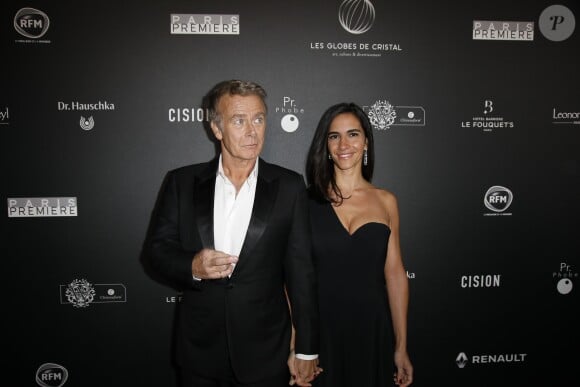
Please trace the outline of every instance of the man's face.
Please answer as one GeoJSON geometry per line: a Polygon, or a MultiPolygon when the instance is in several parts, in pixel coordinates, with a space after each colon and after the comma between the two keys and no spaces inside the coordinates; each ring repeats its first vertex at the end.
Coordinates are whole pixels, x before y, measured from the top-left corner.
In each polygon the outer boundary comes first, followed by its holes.
{"type": "Polygon", "coordinates": [[[244,96],[234,95],[224,95],[220,99],[217,105],[216,110],[218,117],[218,122],[212,121],[211,124],[212,130],[217,139],[221,142],[222,155],[228,155],[235,159],[242,160],[254,160],[260,155],[264,142],[266,123],[266,108],[260,97],[253,95],[244,96]]]}

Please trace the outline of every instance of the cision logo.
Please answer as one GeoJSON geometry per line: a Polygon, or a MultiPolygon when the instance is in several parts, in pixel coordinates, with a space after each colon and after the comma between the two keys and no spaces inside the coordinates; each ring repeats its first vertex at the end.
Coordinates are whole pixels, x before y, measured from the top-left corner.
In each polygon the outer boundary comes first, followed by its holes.
{"type": "Polygon", "coordinates": [[[489,40],[512,41],[534,41],[534,23],[529,21],[494,21],[474,20],[473,23],[472,40],[489,40]]]}
{"type": "Polygon", "coordinates": [[[563,111],[554,107],[552,110],[552,123],[555,124],[576,125],[580,125],[580,111],[563,111]]]}
{"type": "Polygon", "coordinates": [[[36,372],[36,382],[39,386],[44,387],[59,387],[63,386],[66,382],[68,378],[68,372],[66,368],[58,364],[52,363],[45,363],[40,366],[36,372]]]}
{"type": "Polygon", "coordinates": [[[8,208],[8,217],[11,218],[36,217],[74,217],[78,216],[77,197],[34,197],[32,198],[7,198],[8,208]]]}
{"type": "Polygon", "coordinates": [[[170,33],[182,35],[184,34],[205,35],[240,35],[240,19],[239,15],[202,14],[170,14],[170,33]]]}
{"type": "Polygon", "coordinates": [[[457,366],[461,369],[465,368],[467,365],[478,366],[510,363],[524,363],[526,359],[527,355],[526,353],[517,353],[495,354],[480,354],[468,356],[465,352],[460,352],[455,360],[457,366]]]}
{"type": "Polygon", "coordinates": [[[460,279],[460,286],[463,288],[495,288],[500,287],[501,283],[501,274],[478,274],[476,275],[462,275],[460,279]]]}
{"type": "Polygon", "coordinates": [[[168,122],[173,123],[186,123],[205,122],[209,122],[209,114],[208,110],[200,107],[169,107],[168,110],[168,122]]]}
{"type": "Polygon", "coordinates": [[[484,204],[486,208],[492,211],[491,213],[484,213],[484,216],[510,216],[513,214],[505,212],[510,206],[513,200],[513,194],[511,190],[505,187],[497,185],[489,188],[486,192],[484,196],[484,204]]]}
{"type": "Polygon", "coordinates": [[[60,304],[71,304],[76,308],[84,308],[93,303],[125,303],[127,300],[125,284],[92,284],[85,279],[76,279],[67,285],[59,285],[60,293],[60,304]]]}
{"type": "Polygon", "coordinates": [[[280,119],[280,124],[282,129],[286,132],[290,133],[294,132],[299,128],[300,124],[300,117],[304,114],[305,110],[297,103],[296,99],[289,96],[283,96],[280,104],[276,106],[274,110],[276,117],[280,119]]]}
{"type": "Polygon", "coordinates": [[[421,106],[405,106],[401,105],[397,106],[392,105],[388,100],[384,99],[385,100],[378,100],[370,105],[363,105],[362,108],[367,114],[372,125],[375,130],[386,130],[393,126],[425,126],[425,109],[421,106]]]}
{"type": "Polygon", "coordinates": [[[539,18],[539,29],[546,39],[557,42],[564,41],[572,35],[575,29],[575,18],[570,9],[562,5],[551,5],[542,12],[539,18]]]}
{"type": "Polygon", "coordinates": [[[21,9],[15,14],[13,24],[16,31],[21,35],[28,39],[16,39],[15,42],[20,43],[50,43],[50,40],[39,39],[44,36],[48,30],[50,23],[49,17],[43,11],[33,8],[26,7],[21,9]]]}
{"type": "Polygon", "coordinates": [[[573,269],[571,265],[566,262],[560,262],[558,271],[554,271],[552,274],[552,278],[556,281],[556,288],[559,294],[566,295],[570,293],[573,289],[573,280],[578,279],[579,273],[573,269]]]}
{"type": "Polygon", "coordinates": [[[8,125],[10,124],[10,120],[9,109],[7,106],[3,108],[1,108],[0,113],[0,125],[8,125]]]}
{"type": "Polygon", "coordinates": [[[484,116],[474,116],[471,121],[461,121],[461,128],[481,128],[483,132],[491,132],[495,129],[512,128],[516,127],[513,121],[507,121],[501,116],[495,115],[495,106],[493,100],[484,100],[482,112],[484,116]]]}

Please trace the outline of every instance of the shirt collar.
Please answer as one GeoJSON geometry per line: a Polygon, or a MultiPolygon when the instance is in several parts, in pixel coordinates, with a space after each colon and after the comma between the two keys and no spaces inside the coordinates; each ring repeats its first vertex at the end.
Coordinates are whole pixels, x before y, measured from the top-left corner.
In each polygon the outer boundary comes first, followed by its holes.
{"type": "MultiPolygon", "coordinates": [[[[255,183],[257,179],[258,174],[259,158],[257,158],[253,169],[250,173],[244,184],[248,184],[251,189],[255,183]]],[[[222,155],[220,154],[219,158],[217,175],[221,177],[225,182],[231,183],[229,179],[225,174],[222,163],[222,155]]]]}

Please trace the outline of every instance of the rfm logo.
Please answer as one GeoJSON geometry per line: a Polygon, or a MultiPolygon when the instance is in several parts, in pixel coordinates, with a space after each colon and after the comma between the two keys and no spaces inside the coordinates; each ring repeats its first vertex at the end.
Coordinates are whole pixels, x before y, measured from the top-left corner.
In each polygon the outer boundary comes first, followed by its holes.
{"type": "Polygon", "coordinates": [[[36,373],[36,381],[39,386],[44,387],[59,387],[63,386],[66,382],[68,378],[68,371],[64,367],[57,364],[51,363],[45,363],[40,366],[36,373]]]}
{"type": "Polygon", "coordinates": [[[16,14],[14,18],[14,26],[17,32],[28,38],[40,38],[47,32],[50,22],[48,16],[42,11],[32,8],[21,8],[16,14]]]}
{"type": "Polygon", "coordinates": [[[497,212],[502,212],[506,210],[511,204],[513,199],[513,195],[511,191],[507,188],[502,186],[491,186],[487,191],[484,196],[484,203],[487,208],[492,211],[497,212]]]}

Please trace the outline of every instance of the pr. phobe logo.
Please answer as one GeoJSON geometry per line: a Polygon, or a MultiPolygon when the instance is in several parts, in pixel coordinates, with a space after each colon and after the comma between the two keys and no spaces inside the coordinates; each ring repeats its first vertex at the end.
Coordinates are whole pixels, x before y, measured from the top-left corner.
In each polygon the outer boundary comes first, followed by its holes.
{"type": "Polygon", "coordinates": [[[33,39],[37,39],[43,36],[48,30],[50,23],[48,16],[42,11],[32,8],[27,7],[19,10],[14,17],[14,27],[18,33],[25,37],[33,39]]]}
{"type": "Polygon", "coordinates": [[[66,382],[68,378],[68,372],[66,368],[60,365],[53,363],[43,363],[38,369],[36,373],[36,381],[39,386],[44,387],[59,387],[63,386],[66,382]]]}
{"type": "Polygon", "coordinates": [[[556,288],[559,294],[565,295],[569,294],[573,289],[573,279],[577,279],[580,273],[573,271],[572,266],[565,262],[560,262],[559,269],[557,272],[553,272],[552,276],[556,281],[557,279],[556,288]]]}
{"type": "Polygon", "coordinates": [[[488,215],[511,215],[511,213],[504,213],[510,206],[513,200],[513,194],[511,190],[505,187],[501,186],[491,186],[486,192],[484,196],[484,203],[485,207],[492,211],[492,214],[485,214],[488,215]]]}
{"type": "Polygon", "coordinates": [[[282,99],[282,106],[275,106],[275,113],[279,113],[284,114],[281,119],[280,124],[282,129],[286,132],[290,133],[294,132],[298,129],[300,124],[299,115],[301,115],[305,112],[303,108],[299,107],[295,99],[289,96],[284,96],[282,99]]]}
{"type": "Polygon", "coordinates": [[[339,7],[338,18],[341,25],[346,31],[352,34],[362,34],[370,30],[375,20],[375,10],[373,4],[368,0],[344,0],[339,7]]]}

